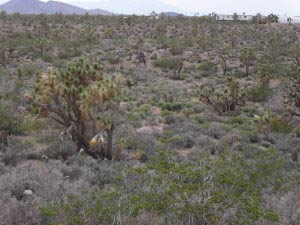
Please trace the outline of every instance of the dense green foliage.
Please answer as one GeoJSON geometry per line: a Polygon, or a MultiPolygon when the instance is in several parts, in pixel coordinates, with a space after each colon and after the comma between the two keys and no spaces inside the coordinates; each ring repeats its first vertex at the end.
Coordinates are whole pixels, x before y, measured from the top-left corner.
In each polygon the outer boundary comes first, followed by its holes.
{"type": "Polygon", "coordinates": [[[134,182],[126,183],[126,177],[119,175],[122,184],[109,190],[103,189],[99,191],[82,193],[82,196],[70,196],[62,202],[52,203],[41,209],[41,213],[48,218],[51,224],[70,224],[83,225],[119,223],[129,216],[135,217],[146,211],[160,217],[161,224],[253,224],[261,219],[273,221],[278,221],[280,217],[271,209],[264,205],[262,194],[266,188],[273,186],[274,190],[268,190],[269,193],[277,192],[282,182],[281,169],[285,163],[279,153],[273,149],[269,149],[262,152],[255,152],[249,156],[239,153],[224,153],[218,159],[202,156],[187,163],[177,161],[174,155],[163,152],[147,164],[133,168],[127,168],[124,174],[135,177],[134,182]]]}

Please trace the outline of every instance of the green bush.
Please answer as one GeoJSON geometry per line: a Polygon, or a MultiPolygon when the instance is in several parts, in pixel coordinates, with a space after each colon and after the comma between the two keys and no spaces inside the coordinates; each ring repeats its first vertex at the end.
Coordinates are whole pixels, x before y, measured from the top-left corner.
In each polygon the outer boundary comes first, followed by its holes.
{"type": "Polygon", "coordinates": [[[270,119],[270,126],[272,130],[273,131],[279,133],[288,133],[292,132],[292,126],[289,122],[289,121],[285,119],[278,116],[272,116],[270,119]]]}
{"type": "Polygon", "coordinates": [[[251,89],[247,92],[248,100],[255,102],[263,102],[267,101],[270,96],[271,96],[273,92],[272,89],[271,89],[267,87],[255,87],[251,89]]]}
{"type": "Polygon", "coordinates": [[[173,111],[181,111],[179,110],[183,109],[184,105],[182,103],[176,102],[170,103],[172,102],[165,102],[160,104],[162,109],[162,110],[173,111]]]}
{"type": "Polygon", "coordinates": [[[115,54],[111,53],[109,55],[108,53],[107,59],[110,64],[114,65],[119,63],[120,61],[120,57],[115,54]]]}
{"type": "Polygon", "coordinates": [[[206,62],[202,62],[198,67],[198,70],[205,71],[212,71],[210,72],[214,71],[217,71],[217,67],[216,66],[213,62],[209,61],[204,61],[206,62]]]}
{"type": "Polygon", "coordinates": [[[11,134],[21,134],[22,132],[22,120],[13,110],[8,107],[6,107],[2,104],[0,104],[0,131],[5,131],[11,134]]]}
{"type": "Polygon", "coordinates": [[[149,104],[144,104],[134,109],[134,112],[140,113],[138,114],[144,119],[151,114],[151,112],[152,106],[149,104]]]}
{"type": "Polygon", "coordinates": [[[165,224],[189,224],[193,225],[200,224],[217,224],[222,220],[224,224],[240,224],[251,225],[263,220],[279,222],[279,217],[272,209],[265,206],[263,197],[265,189],[275,192],[283,181],[282,169],[284,165],[284,161],[278,152],[272,148],[262,152],[256,151],[246,159],[242,152],[226,153],[215,159],[203,155],[191,162],[181,162],[176,160],[177,156],[166,152],[162,152],[146,164],[133,167],[128,165],[128,169],[123,169],[118,182],[122,182],[122,188],[115,187],[108,189],[104,188],[94,192],[86,192],[79,195],[72,195],[62,201],[52,202],[41,208],[41,214],[50,222],[46,224],[74,224],[78,225],[99,224],[113,224],[116,218],[126,224],[133,224],[134,218],[147,211],[165,224]],[[129,182],[124,176],[128,177],[129,175],[135,178],[129,182]],[[131,222],[124,222],[127,218],[132,218],[131,222]],[[230,211],[230,217],[223,217],[230,211]]]}
{"type": "Polygon", "coordinates": [[[168,45],[170,49],[171,54],[174,55],[181,55],[183,53],[184,47],[181,43],[175,40],[170,40],[168,43],[168,45]]]}
{"type": "Polygon", "coordinates": [[[173,70],[178,69],[181,63],[181,60],[176,58],[168,57],[164,57],[159,59],[158,59],[154,61],[154,66],[159,67],[165,69],[169,69],[173,70]]]}

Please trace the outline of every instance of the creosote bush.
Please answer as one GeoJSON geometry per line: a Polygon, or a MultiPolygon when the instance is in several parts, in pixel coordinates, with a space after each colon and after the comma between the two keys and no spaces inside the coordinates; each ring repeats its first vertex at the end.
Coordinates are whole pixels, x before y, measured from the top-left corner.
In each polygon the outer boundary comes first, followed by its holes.
{"type": "Polygon", "coordinates": [[[283,178],[280,172],[284,162],[279,153],[273,149],[262,151],[256,151],[250,156],[246,156],[240,153],[223,153],[219,159],[213,160],[207,156],[203,156],[199,159],[189,162],[179,162],[174,155],[164,152],[160,152],[159,156],[142,166],[137,166],[128,170],[123,170],[123,176],[126,174],[136,178],[131,182],[125,182],[125,179],[119,178],[123,183],[122,189],[114,188],[109,190],[103,189],[96,192],[86,192],[81,195],[72,195],[60,202],[52,202],[41,208],[41,213],[52,224],[59,224],[63,221],[67,224],[78,224],[85,225],[108,224],[123,221],[125,225],[130,217],[129,224],[138,224],[136,218],[144,212],[151,213],[159,222],[150,221],[154,224],[189,224],[193,225],[200,224],[255,224],[260,220],[278,221],[279,217],[273,210],[264,204],[263,193],[278,191],[280,186],[278,182],[283,178]],[[266,190],[271,186],[277,187],[273,190],[266,190]]]}
{"type": "Polygon", "coordinates": [[[247,93],[247,98],[252,101],[255,102],[263,102],[267,101],[270,96],[271,96],[272,92],[272,90],[270,88],[266,87],[252,87],[247,93]]]}
{"type": "Polygon", "coordinates": [[[181,63],[181,60],[176,58],[168,57],[164,57],[159,59],[158,58],[155,62],[154,60],[154,66],[159,67],[165,69],[175,70],[179,68],[181,63]]]}

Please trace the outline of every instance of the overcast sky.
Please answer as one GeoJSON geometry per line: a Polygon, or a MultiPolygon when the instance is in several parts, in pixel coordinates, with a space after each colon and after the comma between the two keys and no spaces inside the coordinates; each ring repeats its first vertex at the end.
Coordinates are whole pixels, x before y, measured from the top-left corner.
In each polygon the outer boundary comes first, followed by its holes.
{"type": "MultiPolygon", "coordinates": [[[[300,16],[300,0],[160,0],[163,2],[176,7],[180,9],[185,12],[199,12],[204,13],[213,12],[222,13],[226,13],[230,14],[236,12],[240,13],[245,12],[249,14],[255,14],[259,12],[265,14],[274,13],[284,15],[282,14],[287,14],[290,16],[300,16]]],[[[101,2],[110,0],[56,0],[59,1],[74,4],[82,7],[89,8],[93,8],[97,7],[101,8],[101,2]]],[[[1,3],[7,2],[7,0],[0,0],[1,3]]],[[[151,2],[151,0],[138,0],[141,1],[146,1],[151,2]]],[[[126,2],[126,0],[121,1],[126,2]]]]}

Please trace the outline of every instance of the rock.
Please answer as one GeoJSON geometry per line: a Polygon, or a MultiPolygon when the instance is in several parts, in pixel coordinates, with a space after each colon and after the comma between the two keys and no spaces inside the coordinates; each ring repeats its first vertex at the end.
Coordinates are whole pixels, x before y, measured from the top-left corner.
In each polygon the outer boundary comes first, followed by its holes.
{"type": "Polygon", "coordinates": [[[271,79],[269,85],[270,88],[272,89],[276,89],[280,86],[281,82],[279,79],[271,79]]]}
{"type": "Polygon", "coordinates": [[[24,195],[31,195],[29,196],[33,195],[33,192],[30,190],[25,190],[24,193],[24,195]]]}
{"type": "Polygon", "coordinates": [[[130,108],[130,104],[125,102],[121,102],[120,104],[120,108],[123,110],[128,111],[130,108]]]}

